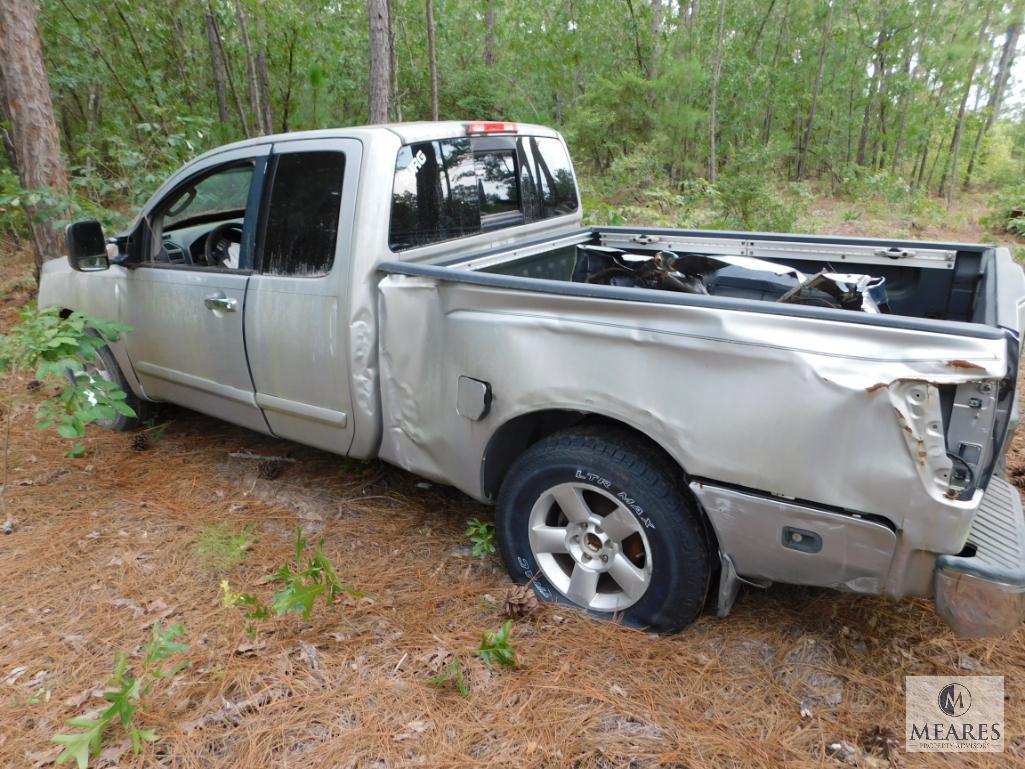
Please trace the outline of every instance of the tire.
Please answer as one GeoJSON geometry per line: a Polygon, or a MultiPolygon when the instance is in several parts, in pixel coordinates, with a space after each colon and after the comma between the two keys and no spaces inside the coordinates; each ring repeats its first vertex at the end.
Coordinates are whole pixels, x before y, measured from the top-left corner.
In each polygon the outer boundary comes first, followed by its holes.
{"type": "Polygon", "coordinates": [[[499,491],[495,523],[502,556],[513,581],[522,584],[534,579],[534,589],[542,599],[566,602],[608,618],[619,617],[627,624],[665,633],[678,632],[696,619],[704,607],[711,576],[710,546],[697,509],[678,483],[679,469],[650,445],[623,429],[575,427],[555,434],[529,448],[511,467],[499,491]]]}
{"type": "Polygon", "coordinates": [[[68,372],[68,377],[73,380],[84,375],[103,378],[114,382],[126,395],[125,403],[135,411],[136,416],[117,415],[115,419],[99,419],[93,423],[105,429],[116,431],[129,431],[137,429],[152,415],[152,404],[139,398],[131,389],[111,350],[105,345],[97,350],[97,355],[92,361],[82,362],[82,372],[68,372]]]}

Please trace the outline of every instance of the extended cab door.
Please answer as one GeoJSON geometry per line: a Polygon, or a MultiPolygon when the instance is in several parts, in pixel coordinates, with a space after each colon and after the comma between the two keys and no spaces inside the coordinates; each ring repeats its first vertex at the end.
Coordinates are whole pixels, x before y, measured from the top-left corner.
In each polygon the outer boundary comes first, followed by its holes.
{"type": "Polygon", "coordinates": [[[355,430],[351,413],[347,311],[350,276],[350,246],[362,144],[354,139],[321,139],[276,142],[270,159],[257,250],[257,271],[250,280],[245,317],[246,344],[257,400],[274,434],[338,453],[347,453],[355,430]]]}
{"type": "Polygon", "coordinates": [[[247,286],[252,270],[252,247],[258,215],[260,191],[270,145],[222,152],[187,170],[167,192],[146,208],[128,243],[134,267],[126,272],[120,299],[121,318],[133,328],[124,341],[146,396],[179,404],[266,433],[268,428],[256,401],[246,357],[243,330],[247,286]]]}

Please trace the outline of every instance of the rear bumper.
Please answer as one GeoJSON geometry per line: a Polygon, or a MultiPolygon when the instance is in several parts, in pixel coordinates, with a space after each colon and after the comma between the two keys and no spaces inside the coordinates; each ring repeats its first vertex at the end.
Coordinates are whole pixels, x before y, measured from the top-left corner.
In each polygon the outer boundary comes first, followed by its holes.
{"type": "Polygon", "coordinates": [[[990,482],[971,527],[967,540],[972,555],[942,555],[936,560],[935,581],[935,599],[938,612],[960,637],[986,637],[1003,635],[1016,629],[1025,618],[1025,521],[1018,490],[1002,478],[994,477],[990,482]]]}

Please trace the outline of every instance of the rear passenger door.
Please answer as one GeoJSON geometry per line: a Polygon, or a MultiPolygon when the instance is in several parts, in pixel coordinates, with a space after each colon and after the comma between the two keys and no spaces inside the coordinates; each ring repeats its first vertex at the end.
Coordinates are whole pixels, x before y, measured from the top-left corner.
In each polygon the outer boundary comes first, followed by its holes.
{"type": "Polygon", "coordinates": [[[350,275],[350,249],[356,187],[361,161],[361,144],[352,138],[275,143],[271,155],[257,241],[256,272],[250,279],[245,316],[245,341],[257,400],[274,434],[338,453],[347,453],[355,432],[351,412],[347,311],[350,275]]]}

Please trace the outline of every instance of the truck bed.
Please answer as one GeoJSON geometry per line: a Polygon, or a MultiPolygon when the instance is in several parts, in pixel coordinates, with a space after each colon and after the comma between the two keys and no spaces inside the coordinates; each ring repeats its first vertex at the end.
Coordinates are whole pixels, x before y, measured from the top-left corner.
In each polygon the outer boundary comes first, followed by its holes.
{"type": "MultiPolygon", "coordinates": [[[[459,274],[449,278],[536,291],[591,295],[635,301],[684,304],[814,317],[878,325],[899,326],[974,335],[989,335],[985,330],[930,323],[937,320],[1010,329],[1019,328],[1017,304],[1001,308],[995,291],[1000,261],[998,249],[989,245],[795,235],[612,227],[584,229],[574,234],[460,258],[437,265],[459,274]],[[612,246],[640,255],[652,255],[663,249],[674,253],[753,257],[792,267],[810,276],[822,269],[869,274],[885,278],[891,312],[875,316],[825,308],[789,305],[763,300],[742,289],[721,286],[706,296],[571,283],[578,245],[612,246]]],[[[409,271],[414,265],[390,263],[381,266],[387,271],[409,271]]],[[[1018,282],[1009,272],[1008,281],[1018,282]]]]}

